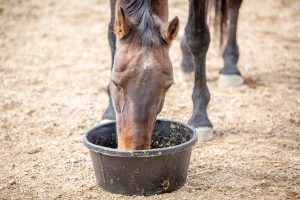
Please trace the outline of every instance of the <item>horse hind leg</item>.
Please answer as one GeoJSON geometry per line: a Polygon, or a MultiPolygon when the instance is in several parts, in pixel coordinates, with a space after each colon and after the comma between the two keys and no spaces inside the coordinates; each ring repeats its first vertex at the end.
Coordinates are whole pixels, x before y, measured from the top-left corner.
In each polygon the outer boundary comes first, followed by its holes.
{"type": "Polygon", "coordinates": [[[185,34],[181,41],[182,58],[181,65],[181,69],[184,73],[188,73],[193,72],[195,68],[194,67],[193,61],[192,59],[192,55],[189,49],[187,42],[187,41],[185,34]]]}
{"type": "Polygon", "coordinates": [[[240,6],[242,2],[242,0],[230,0],[229,5],[230,20],[230,24],[228,30],[228,39],[223,53],[224,65],[222,69],[220,71],[219,82],[219,86],[238,86],[243,84],[244,80],[241,74],[236,65],[239,57],[239,51],[236,39],[237,37],[237,31],[238,15],[240,6]]]}

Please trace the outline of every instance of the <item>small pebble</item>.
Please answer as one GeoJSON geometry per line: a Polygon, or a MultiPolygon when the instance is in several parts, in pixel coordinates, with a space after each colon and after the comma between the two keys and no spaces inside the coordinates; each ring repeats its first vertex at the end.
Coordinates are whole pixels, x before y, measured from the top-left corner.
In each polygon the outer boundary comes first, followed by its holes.
{"type": "Polygon", "coordinates": [[[17,183],[16,182],[15,180],[10,180],[9,183],[9,185],[13,185],[17,183]]]}
{"type": "Polygon", "coordinates": [[[77,159],[73,158],[72,158],[69,160],[73,163],[77,163],[79,161],[77,159]]]}

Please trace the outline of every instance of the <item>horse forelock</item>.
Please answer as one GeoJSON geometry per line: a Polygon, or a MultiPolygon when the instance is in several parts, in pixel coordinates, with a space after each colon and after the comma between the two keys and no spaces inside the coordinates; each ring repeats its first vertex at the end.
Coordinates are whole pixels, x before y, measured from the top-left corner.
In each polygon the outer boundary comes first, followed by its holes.
{"type": "Polygon", "coordinates": [[[143,47],[152,47],[166,44],[162,37],[160,33],[159,28],[155,23],[152,14],[151,4],[150,0],[120,0],[120,6],[131,21],[135,24],[129,34],[122,39],[124,41],[129,43],[137,39],[141,39],[142,48],[143,47]]]}

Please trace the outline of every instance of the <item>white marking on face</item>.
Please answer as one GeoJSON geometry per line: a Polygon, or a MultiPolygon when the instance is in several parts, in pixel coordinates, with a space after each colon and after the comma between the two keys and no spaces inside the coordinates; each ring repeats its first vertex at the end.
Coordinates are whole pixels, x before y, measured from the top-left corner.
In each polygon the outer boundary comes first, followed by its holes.
{"type": "Polygon", "coordinates": [[[154,66],[154,61],[153,54],[152,53],[148,53],[144,59],[143,68],[144,69],[148,69],[154,66]]]}

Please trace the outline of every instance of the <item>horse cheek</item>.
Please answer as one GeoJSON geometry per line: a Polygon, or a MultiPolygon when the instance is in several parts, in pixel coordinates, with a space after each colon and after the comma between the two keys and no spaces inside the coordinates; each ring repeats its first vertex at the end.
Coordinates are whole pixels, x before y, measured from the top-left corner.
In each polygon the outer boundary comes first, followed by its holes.
{"type": "Polygon", "coordinates": [[[123,91],[119,91],[118,93],[117,91],[116,97],[115,108],[118,113],[122,113],[123,109],[124,109],[124,103],[125,105],[124,101],[125,103],[124,97],[124,93],[123,91]]]}

